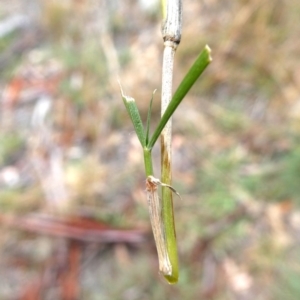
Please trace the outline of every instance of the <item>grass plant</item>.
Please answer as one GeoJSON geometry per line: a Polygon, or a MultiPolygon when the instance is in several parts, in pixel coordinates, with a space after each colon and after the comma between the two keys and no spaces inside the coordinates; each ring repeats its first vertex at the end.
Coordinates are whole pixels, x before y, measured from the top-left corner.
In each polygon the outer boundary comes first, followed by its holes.
{"type": "MultiPolygon", "coordinates": [[[[167,4],[167,18],[163,29],[163,33],[165,44],[163,70],[162,101],[162,116],[152,135],[149,133],[153,95],[149,105],[148,116],[145,129],[135,101],[132,97],[126,96],[121,87],[122,98],[135,130],[137,136],[143,149],[144,157],[145,171],[147,179],[148,203],[151,222],[159,257],[160,270],[170,284],[178,282],[178,264],[175,225],[173,213],[171,178],[171,125],[170,121],[172,116],[183,99],[198,78],[203,72],[211,61],[210,48],[206,45],[195,61],[178,87],[171,100],[167,99],[171,96],[172,90],[173,60],[176,48],[180,41],[181,29],[181,1],[176,2],[169,1],[167,4]],[[152,159],[152,149],[160,135],[162,138],[162,157],[161,161],[162,175],[162,203],[157,202],[157,186],[151,178],[155,178],[154,173],[152,159]],[[178,26],[174,28],[174,22],[178,26]]],[[[155,182],[161,182],[155,179],[155,182]]]]}

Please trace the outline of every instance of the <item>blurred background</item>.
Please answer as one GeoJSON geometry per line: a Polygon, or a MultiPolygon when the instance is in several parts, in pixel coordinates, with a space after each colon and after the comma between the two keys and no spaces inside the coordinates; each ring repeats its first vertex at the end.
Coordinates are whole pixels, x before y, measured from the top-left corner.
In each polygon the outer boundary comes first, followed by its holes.
{"type": "MultiPolygon", "coordinates": [[[[135,98],[145,121],[152,90],[157,89],[154,101],[152,130],[159,119],[162,57],[161,16],[159,0],[131,0],[125,1],[107,0],[0,0],[0,127],[0,299],[96,299],[134,299],[292,300],[300,299],[300,99],[299,24],[300,2],[296,0],[184,1],[182,40],[175,57],[174,91],[204,45],[208,44],[212,50],[213,61],[180,106],[173,119],[173,185],[184,200],[174,199],[180,266],[180,277],[178,285],[170,286],[159,276],[156,251],[151,231],[145,197],[145,179],[142,151],[122,101],[117,80],[121,81],[125,93],[135,98]]],[[[160,166],[159,147],[154,148],[155,174],[159,178],[160,166]]]]}

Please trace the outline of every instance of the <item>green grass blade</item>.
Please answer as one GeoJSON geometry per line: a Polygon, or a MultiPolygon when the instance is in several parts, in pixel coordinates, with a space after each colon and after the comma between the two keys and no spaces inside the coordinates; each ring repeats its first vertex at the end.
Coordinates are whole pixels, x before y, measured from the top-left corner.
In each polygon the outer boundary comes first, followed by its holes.
{"type": "Polygon", "coordinates": [[[146,138],[143,125],[141,119],[135,100],[135,99],[129,96],[124,95],[123,91],[120,84],[120,87],[123,101],[129,115],[133,124],[135,131],[142,146],[143,148],[146,144],[146,138]]]}
{"type": "Polygon", "coordinates": [[[170,118],[173,114],[176,109],[190,89],[212,60],[210,53],[211,52],[210,47],[206,45],[202,52],[201,52],[192,66],[180,84],[172,98],[172,99],[160,121],[150,141],[147,145],[150,148],[152,148],[157,140],[163,129],[170,118]]]}
{"type": "Polygon", "coordinates": [[[145,137],[146,144],[146,146],[149,140],[149,134],[150,126],[151,116],[152,110],[152,106],[154,95],[156,91],[155,89],[152,94],[152,98],[151,98],[148,110],[147,120],[146,127],[146,139],[145,137]]]}

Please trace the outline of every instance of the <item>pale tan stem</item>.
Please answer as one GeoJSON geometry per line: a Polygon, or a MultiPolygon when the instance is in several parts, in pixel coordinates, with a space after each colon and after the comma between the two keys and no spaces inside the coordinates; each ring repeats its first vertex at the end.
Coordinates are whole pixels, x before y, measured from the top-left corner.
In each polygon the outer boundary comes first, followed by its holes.
{"type": "MultiPolygon", "coordinates": [[[[173,64],[175,52],[176,48],[174,47],[173,42],[166,41],[165,44],[163,59],[163,64],[162,87],[161,113],[163,115],[172,98],[172,92],[173,70],[173,64]]],[[[171,147],[172,125],[172,118],[170,118],[162,132],[161,136],[162,148],[162,168],[167,165],[171,166],[171,147]]],[[[170,184],[171,183],[171,175],[170,178],[164,178],[164,181],[169,180],[166,183],[170,184]]]]}
{"type": "MultiPolygon", "coordinates": [[[[173,73],[174,57],[176,49],[181,39],[182,15],[182,0],[167,0],[167,14],[163,25],[162,32],[164,43],[163,63],[162,74],[162,90],[161,111],[161,115],[163,115],[172,98],[172,89],[173,73]]],[[[171,184],[171,146],[172,124],[171,117],[161,134],[162,165],[162,178],[167,184],[171,184]]]]}
{"type": "Polygon", "coordinates": [[[148,205],[151,224],[157,250],[159,263],[159,269],[162,274],[168,276],[172,274],[172,268],[167,249],[167,244],[165,236],[163,224],[162,220],[161,205],[158,194],[157,187],[158,183],[153,176],[148,176],[146,182],[147,199],[148,205]]]}
{"type": "MultiPolygon", "coordinates": [[[[165,186],[162,186],[162,217],[163,227],[167,249],[167,253],[171,263],[171,273],[169,276],[165,276],[170,283],[175,283],[178,279],[178,260],[175,227],[173,208],[172,192],[166,187],[171,185],[172,180],[171,161],[172,118],[170,118],[161,134],[161,178],[165,186]]],[[[162,70],[162,89],[161,114],[163,115],[172,98],[172,92],[173,70],[175,52],[181,38],[181,21],[182,19],[181,0],[167,0],[167,15],[162,29],[162,33],[164,42],[163,65],[162,70]]]]}

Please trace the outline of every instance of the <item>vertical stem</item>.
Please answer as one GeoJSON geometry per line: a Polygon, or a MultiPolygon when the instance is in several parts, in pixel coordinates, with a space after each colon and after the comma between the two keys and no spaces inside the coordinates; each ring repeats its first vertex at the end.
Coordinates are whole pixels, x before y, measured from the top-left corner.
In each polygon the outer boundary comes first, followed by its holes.
{"type": "MultiPolygon", "coordinates": [[[[173,65],[175,52],[181,38],[181,21],[182,19],[181,0],[167,0],[167,16],[163,26],[162,32],[164,41],[163,68],[162,73],[162,90],[161,111],[161,115],[163,115],[172,98],[173,65]]],[[[173,206],[172,192],[168,189],[162,186],[162,215],[168,251],[172,267],[172,274],[165,276],[170,283],[174,283],[178,281],[178,261],[176,239],[176,235],[174,223],[173,206]]],[[[161,134],[161,161],[162,175],[161,173],[162,182],[171,185],[172,178],[171,165],[171,149],[172,127],[172,121],[170,118],[161,134]]]]}
{"type": "MultiPolygon", "coordinates": [[[[172,274],[167,276],[166,279],[171,282],[177,282],[178,278],[178,260],[175,228],[174,219],[173,204],[172,193],[168,188],[162,187],[162,215],[168,252],[172,268],[172,274]]],[[[162,92],[161,113],[164,113],[172,97],[173,62],[174,59],[175,49],[165,45],[163,63],[162,92]]],[[[172,123],[172,119],[170,118],[162,132],[161,137],[161,178],[162,182],[171,185],[172,183],[171,156],[172,123]]]]}
{"type": "Polygon", "coordinates": [[[153,174],[153,167],[152,162],[151,149],[144,147],[144,159],[146,174],[147,175],[146,184],[147,198],[149,213],[151,224],[153,234],[156,246],[159,262],[159,270],[164,276],[168,276],[172,275],[172,267],[169,255],[166,238],[164,226],[162,219],[161,203],[160,202],[157,190],[157,183],[151,179],[153,174]]]}
{"type": "Polygon", "coordinates": [[[143,150],[144,156],[144,160],[146,176],[147,177],[151,175],[153,175],[153,167],[152,160],[151,149],[150,149],[146,147],[144,147],[143,150]]]}

